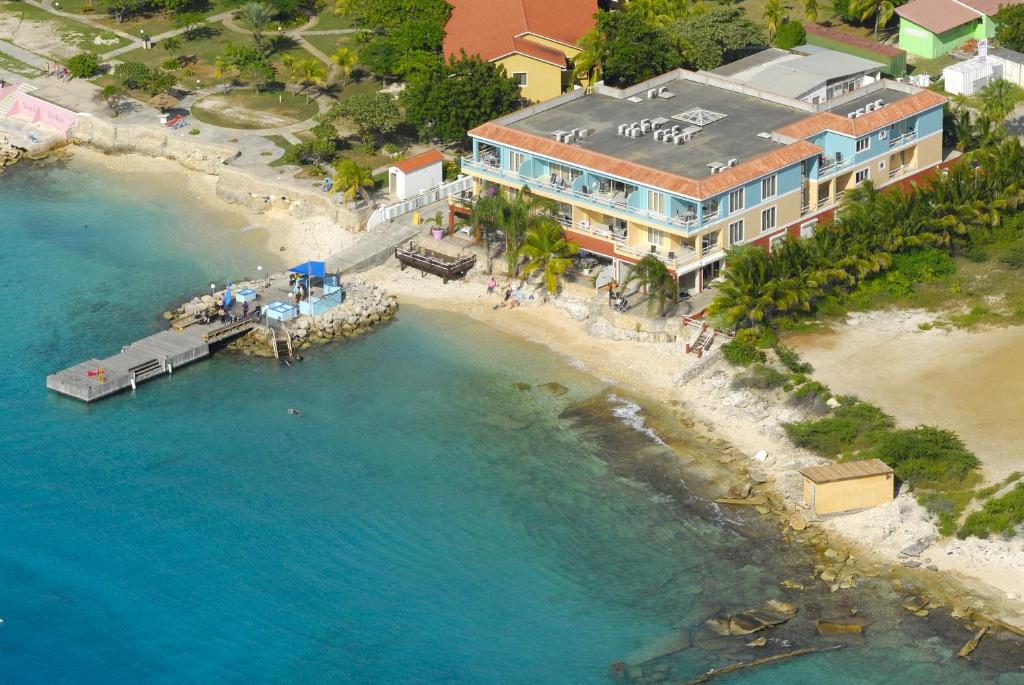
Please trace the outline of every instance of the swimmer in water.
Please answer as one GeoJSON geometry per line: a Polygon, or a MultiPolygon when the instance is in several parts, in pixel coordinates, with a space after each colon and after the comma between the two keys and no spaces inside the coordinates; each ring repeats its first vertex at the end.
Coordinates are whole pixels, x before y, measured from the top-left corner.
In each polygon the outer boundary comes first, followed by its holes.
{"type": "Polygon", "coordinates": [[[301,414],[298,410],[293,408],[289,408],[288,411],[289,415],[300,416],[301,414]]]}

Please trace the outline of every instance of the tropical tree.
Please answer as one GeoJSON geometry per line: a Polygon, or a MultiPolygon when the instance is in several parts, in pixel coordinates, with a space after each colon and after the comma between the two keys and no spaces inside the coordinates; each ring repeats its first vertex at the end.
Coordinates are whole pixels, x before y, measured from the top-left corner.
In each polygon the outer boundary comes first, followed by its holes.
{"type": "Polygon", "coordinates": [[[524,238],[521,250],[527,261],[522,270],[523,277],[535,272],[541,273],[548,292],[552,294],[557,292],[561,276],[572,263],[572,256],[578,253],[580,248],[575,242],[567,239],[560,224],[552,218],[545,217],[529,230],[524,238]]]}
{"type": "Polygon", "coordinates": [[[785,9],[781,0],[768,0],[763,11],[763,18],[770,37],[774,37],[785,17],[785,9]]]}
{"type": "Polygon", "coordinates": [[[517,191],[496,189],[483,194],[476,200],[469,224],[483,232],[483,237],[488,243],[488,255],[490,256],[489,242],[499,231],[503,237],[505,254],[507,265],[507,274],[512,277],[518,275],[521,258],[521,246],[526,234],[531,230],[551,218],[555,205],[553,201],[533,194],[526,186],[517,191]]]}
{"type": "Polygon", "coordinates": [[[730,250],[726,257],[728,266],[723,275],[723,281],[718,287],[718,294],[709,308],[709,315],[721,318],[726,327],[730,328],[761,323],[770,320],[774,315],[799,309],[809,309],[809,299],[806,284],[794,277],[780,277],[770,254],[757,246],[745,245],[730,250]]]}
{"type": "Polygon", "coordinates": [[[301,60],[296,66],[299,83],[300,83],[305,91],[305,100],[308,104],[309,98],[309,88],[312,87],[322,88],[326,87],[328,75],[327,69],[325,65],[315,58],[305,60],[301,60]]]}
{"type": "Polygon", "coordinates": [[[174,36],[163,39],[161,42],[163,48],[172,58],[177,56],[180,52],[182,47],[182,41],[178,38],[174,36]]]}
{"type": "Polygon", "coordinates": [[[639,15],[651,26],[662,27],[674,21],[690,14],[706,11],[706,7],[700,2],[694,5],[690,4],[689,0],[629,0],[625,10],[639,15]]]}
{"type": "Polygon", "coordinates": [[[664,315],[666,301],[670,300],[674,303],[678,301],[679,292],[678,281],[663,262],[654,255],[645,255],[638,263],[631,267],[624,282],[624,286],[637,285],[648,295],[647,306],[647,312],[649,316],[656,300],[658,304],[658,316],[664,315]]]}
{"type": "Polygon", "coordinates": [[[353,69],[358,65],[358,54],[353,50],[346,47],[340,47],[331,57],[332,61],[338,65],[341,75],[346,83],[351,76],[353,69]]]}
{"type": "Polygon", "coordinates": [[[497,233],[504,214],[507,200],[502,192],[493,186],[483,192],[476,198],[470,216],[465,220],[465,224],[473,228],[477,240],[484,243],[487,260],[487,274],[493,273],[493,255],[491,243],[497,233]]]}
{"type": "Polygon", "coordinates": [[[848,6],[848,11],[854,16],[859,17],[860,21],[866,22],[874,16],[874,34],[877,39],[879,26],[885,26],[891,19],[895,10],[895,6],[891,0],[850,0],[848,6]]]}
{"type": "Polygon", "coordinates": [[[102,89],[99,96],[111,111],[112,115],[116,118],[119,114],[125,101],[128,97],[123,87],[116,84],[109,84],[102,89]]]}
{"type": "MultiPolygon", "coordinates": [[[[285,72],[285,86],[293,85],[298,85],[299,77],[299,65],[301,61],[293,55],[285,53],[280,60],[285,72]]],[[[297,91],[291,93],[293,97],[297,94],[297,91]]]]}
{"type": "Polygon", "coordinates": [[[750,19],[741,8],[718,7],[707,12],[689,16],[672,24],[667,30],[667,35],[680,54],[685,67],[707,70],[715,69],[724,63],[735,60],[753,48],[765,47],[769,43],[764,28],[750,19]]]}
{"type": "Polygon", "coordinates": [[[172,19],[173,25],[177,28],[184,29],[184,35],[186,40],[191,40],[195,38],[198,31],[206,21],[205,15],[201,12],[187,12],[179,14],[175,14],[172,19]]]}
{"type": "Polygon", "coordinates": [[[640,14],[628,12],[599,12],[595,15],[597,27],[605,36],[605,51],[602,62],[603,80],[610,86],[625,87],[648,79],[668,71],[679,64],[679,54],[675,44],[670,40],[666,31],[647,22],[640,14]]]}
{"type": "Polygon", "coordinates": [[[804,0],[803,4],[804,12],[804,16],[809,22],[816,23],[818,19],[819,5],[818,0],[804,0]]]}
{"type": "Polygon", "coordinates": [[[997,79],[988,84],[979,94],[982,114],[997,122],[1003,122],[1024,95],[1019,87],[1007,80],[997,79]]]}
{"type": "Polygon", "coordinates": [[[344,117],[354,124],[361,139],[365,150],[369,152],[373,152],[379,136],[393,132],[401,122],[401,113],[394,97],[387,93],[373,92],[356,95],[334,105],[330,111],[332,117],[344,117]]]}
{"type": "Polygon", "coordinates": [[[255,0],[241,6],[238,11],[238,17],[240,24],[251,31],[256,45],[261,46],[263,32],[273,19],[276,13],[275,8],[270,4],[261,0],[255,0]]]}
{"type": "Polygon", "coordinates": [[[607,44],[606,37],[596,24],[579,39],[580,52],[574,58],[574,65],[572,74],[573,80],[584,81],[589,85],[601,79],[603,62],[607,44]]]}
{"type": "Polygon", "coordinates": [[[336,167],[336,171],[332,178],[333,185],[330,193],[344,190],[344,200],[346,205],[360,195],[368,203],[372,202],[370,196],[366,189],[374,186],[372,171],[369,167],[362,166],[350,159],[343,159],[336,167]]]}

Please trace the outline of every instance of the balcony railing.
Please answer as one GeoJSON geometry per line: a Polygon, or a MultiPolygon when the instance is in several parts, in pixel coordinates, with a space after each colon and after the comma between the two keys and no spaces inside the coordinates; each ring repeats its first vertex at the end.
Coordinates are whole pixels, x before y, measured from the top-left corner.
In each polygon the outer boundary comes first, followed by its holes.
{"type": "Polygon", "coordinates": [[[639,259],[649,255],[654,256],[668,266],[672,268],[676,268],[696,259],[696,254],[694,250],[683,248],[670,251],[659,250],[655,252],[624,244],[616,245],[615,249],[617,253],[633,257],[639,259]]]}
{"type": "Polygon", "coordinates": [[[901,135],[890,138],[890,148],[899,146],[911,142],[917,138],[917,134],[916,130],[911,130],[901,135]]]}
{"type": "Polygon", "coordinates": [[[893,179],[903,175],[910,169],[911,164],[904,164],[890,169],[889,174],[889,178],[893,179]]]}
{"type": "Polygon", "coordinates": [[[851,159],[844,159],[840,160],[832,159],[826,159],[819,165],[818,174],[818,178],[820,179],[838,172],[851,164],[851,159]]]}
{"type": "Polygon", "coordinates": [[[690,231],[707,225],[721,218],[717,216],[704,216],[699,222],[694,214],[673,216],[629,206],[626,202],[615,198],[617,196],[591,192],[585,193],[574,189],[566,182],[553,183],[541,177],[529,177],[504,169],[489,163],[475,161],[470,157],[463,157],[462,162],[463,169],[473,169],[510,179],[515,182],[533,186],[600,207],[609,208],[674,227],[690,231]]]}

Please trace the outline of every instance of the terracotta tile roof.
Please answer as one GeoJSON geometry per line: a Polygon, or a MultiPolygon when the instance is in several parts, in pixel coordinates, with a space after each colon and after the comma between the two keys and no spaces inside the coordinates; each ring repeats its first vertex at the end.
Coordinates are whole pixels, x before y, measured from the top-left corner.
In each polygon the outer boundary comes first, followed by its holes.
{"type": "Polygon", "coordinates": [[[701,180],[692,179],[575,146],[559,142],[489,122],[470,131],[469,135],[498,143],[509,145],[569,163],[575,164],[636,182],[699,199],[705,198],[793,163],[816,155],[821,152],[821,148],[807,141],[799,141],[742,163],[701,180]]]}
{"type": "Polygon", "coordinates": [[[854,36],[838,30],[811,23],[805,23],[804,26],[807,33],[827,38],[853,46],[864,48],[878,54],[889,56],[897,56],[905,54],[904,50],[872,41],[862,37],[854,36]]]}
{"type": "Polygon", "coordinates": [[[437,149],[431,149],[419,154],[418,154],[396,163],[392,166],[407,174],[418,170],[444,160],[443,154],[437,149]]]}
{"type": "MultiPolygon", "coordinates": [[[[582,35],[593,26],[593,16],[598,10],[596,0],[448,0],[454,9],[447,24],[443,47],[445,55],[458,55],[463,48],[468,55],[478,55],[487,60],[518,51],[552,62],[551,54],[558,50],[522,39],[524,34],[532,33],[568,45],[576,45],[582,35]]],[[[566,59],[561,55],[562,65],[566,59]]]]}
{"type": "Polygon", "coordinates": [[[942,33],[972,21],[979,19],[980,13],[954,0],[912,0],[906,4],[898,7],[894,10],[899,16],[912,22],[934,33],[942,33]]]}
{"type": "Polygon", "coordinates": [[[556,49],[533,41],[526,38],[517,38],[512,39],[514,51],[531,56],[543,61],[551,63],[561,68],[566,68],[567,62],[565,54],[556,49]]]}
{"type": "Polygon", "coordinates": [[[859,461],[831,464],[801,469],[800,474],[817,484],[882,475],[893,474],[893,469],[877,458],[859,461]]]}
{"type": "Polygon", "coordinates": [[[777,133],[794,138],[803,138],[825,130],[830,130],[853,136],[860,136],[916,113],[944,103],[948,100],[943,96],[927,89],[854,119],[850,119],[830,112],[820,112],[800,121],[778,129],[777,133]]]}

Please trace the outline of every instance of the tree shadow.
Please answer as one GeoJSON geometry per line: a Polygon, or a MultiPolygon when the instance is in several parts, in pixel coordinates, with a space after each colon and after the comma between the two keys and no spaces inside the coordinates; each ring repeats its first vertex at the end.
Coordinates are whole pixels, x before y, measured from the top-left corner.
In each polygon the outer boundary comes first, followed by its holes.
{"type": "Polygon", "coordinates": [[[298,48],[299,44],[297,40],[289,36],[283,35],[275,35],[265,41],[269,55],[280,54],[298,48]]]}

